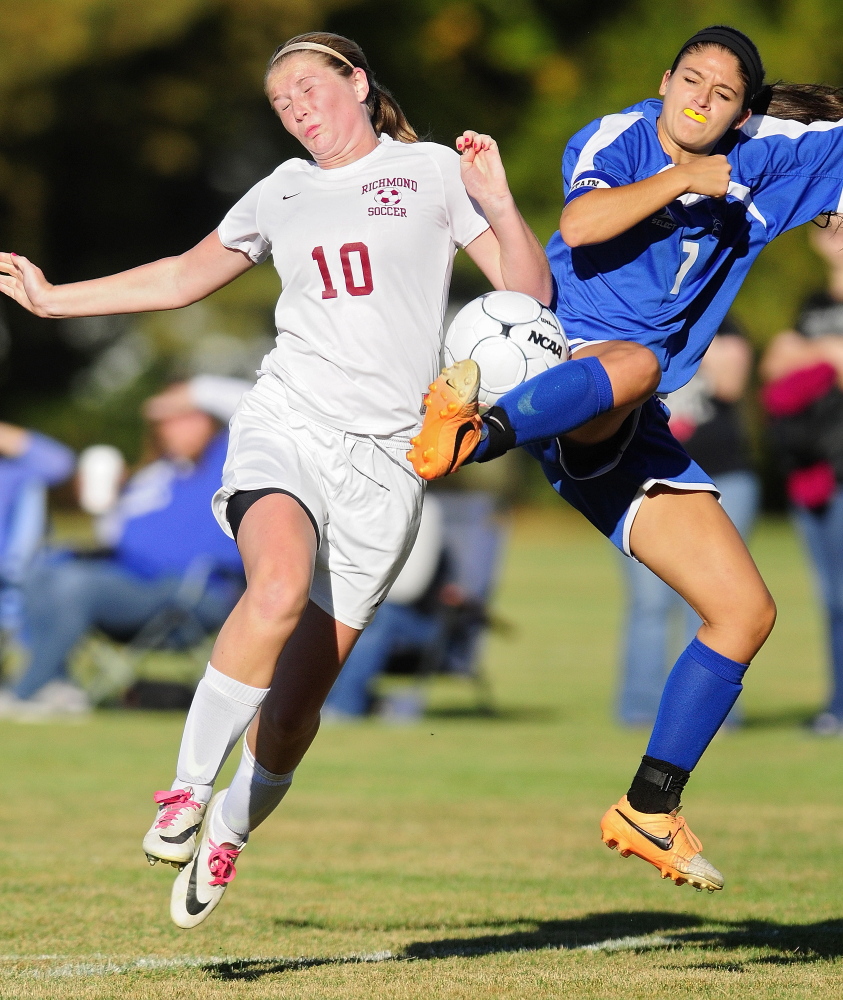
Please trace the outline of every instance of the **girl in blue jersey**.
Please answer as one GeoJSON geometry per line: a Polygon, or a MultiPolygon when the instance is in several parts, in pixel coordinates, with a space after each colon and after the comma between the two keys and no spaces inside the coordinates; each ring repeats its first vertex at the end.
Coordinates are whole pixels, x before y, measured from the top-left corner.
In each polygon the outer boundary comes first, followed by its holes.
{"type": "Polygon", "coordinates": [[[470,392],[470,361],[446,370],[432,387],[424,426],[409,457],[422,477],[436,479],[468,460],[487,461],[520,444],[536,457],[553,487],[626,553],[646,564],[696,610],[704,623],[669,675],[647,752],[628,792],[602,819],[603,840],[626,856],[631,852],[657,866],[664,877],[714,891],[724,885],[722,875],[700,854],[700,844],[677,813],[684,784],[738,696],[744,672],[774,626],[775,605],[736,529],[717,503],[715,484],[669,433],[666,410],[654,394],[670,392],[689,382],[757,254],[778,234],[828,212],[840,211],[843,198],[843,121],[823,121],[814,108],[814,88],[763,85],[764,70],[756,46],[744,34],[726,26],[712,26],[689,38],[660,84],[661,100],[648,100],[590,123],[570,140],[562,160],[566,206],[547,250],[557,285],[557,314],[572,343],[573,359],[517,387],[480,418],[470,392]]]}

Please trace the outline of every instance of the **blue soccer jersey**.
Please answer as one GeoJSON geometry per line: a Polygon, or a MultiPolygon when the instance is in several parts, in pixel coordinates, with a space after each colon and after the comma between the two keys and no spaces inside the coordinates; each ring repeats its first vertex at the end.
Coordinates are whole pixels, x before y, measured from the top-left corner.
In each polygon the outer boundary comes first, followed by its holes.
{"type": "MultiPolygon", "coordinates": [[[[663,371],[659,392],[671,392],[690,381],[756,257],[772,238],[825,212],[843,211],[843,120],[808,125],[761,115],[752,117],[740,130],[729,132],[714,151],[726,155],[733,171],[725,200],[689,193],[619,236],[603,243],[569,249],[557,231],[546,248],[558,289],[557,314],[574,347],[580,341],[619,339],[643,343],[657,355],[663,371]]],[[[596,188],[620,187],[644,179],[674,166],[658,140],[657,123],[662,101],[648,100],[590,123],[570,140],[563,156],[563,178],[566,203],[596,188]]]]}

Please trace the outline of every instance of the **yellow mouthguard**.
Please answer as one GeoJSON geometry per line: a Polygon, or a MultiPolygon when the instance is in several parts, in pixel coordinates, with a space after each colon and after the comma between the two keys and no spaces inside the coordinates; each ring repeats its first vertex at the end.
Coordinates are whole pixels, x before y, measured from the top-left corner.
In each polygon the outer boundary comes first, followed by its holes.
{"type": "Polygon", "coordinates": [[[690,118],[696,121],[703,123],[707,122],[707,117],[699,113],[694,112],[692,109],[686,108],[683,113],[690,118]]]}

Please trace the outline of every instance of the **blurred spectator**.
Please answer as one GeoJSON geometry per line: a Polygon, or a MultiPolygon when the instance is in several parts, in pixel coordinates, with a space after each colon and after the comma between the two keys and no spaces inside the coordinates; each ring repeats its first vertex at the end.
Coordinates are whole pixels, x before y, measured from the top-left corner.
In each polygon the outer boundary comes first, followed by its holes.
{"type": "MultiPolygon", "coordinates": [[[[342,669],[323,707],[323,718],[330,720],[359,717],[367,713],[372,702],[372,683],[384,672],[391,655],[435,647],[444,639],[445,621],[437,612],[442,602],[459,603],[463,595],[453,583],[447,583],[447,560],[445,555],[442,508],[434,494],[428,493],[425,497],[418,537],[408,559],[370,625],[364,630],[342,669]]],[[[406,716],[419,715],[423,707],[420,693],[412,691],[403,704],[406,716]]]]}
{"type": "Polygon", "coordinates": [[[75,462],[74,454],[69,448],[42,434],[5,423],[0,423],[0,627],[4,634],[20,635],[21,602],[20,585],[43,539],[46,522],[46,488],[61,483],[71,475],[75,462]]]}
{"type": "Polygon", "coordinates": [[[828,642],[832,679],[830,697],[823,711],[812,721],[812,729],[819,735],[843,734],[843,485],[843,303],[843,230],[838,219],[825,219],[826,225],[811,227],[811,244],[829,268],[827,290],[808,299],[802,307],[795,330],[783,330],[771,342],[761,362],[761,378],[766,382],[762,397],[771,421],[771,434],[783,468],[793,519],[811,558],[827,617],[828,642]]]}
{"type": "MultiPolygon", "coordinates": [[[[721,493],[721,504],[744,538],[749,536],[759,504],[759,481],[752,468],[748,438],[740,407],[752,367],[751,347],[735,323],[727,317],[709,348],[695,377],[685,386],[668,396],[666,403],[671,412],[670,427],[692,458],[712,476],[721,493]]],[[[669,647],[673,622],[682,630],[676,645],[681,648],[690,643],[702,621],[683,599],[642,564],[630,558],[623,558],[627,605],[618,714],[621,722],[631,726],[650,726],[654,722],[667,674],[675,656],[669,647]]],[[[727,720],[732,726],[738,722],[735,708],[727,720]]]]}
{"type": "Polygon", "coordinates": [[[46,554],[25,581],[24,614],[33,656],[27,670],[11,689],[0,692],[0,714],[34,716],[83,713],[90,707],[85,693],[67,680],[67,661],[78,641],[94,626],[119,641],[131,638],[147,621],[174,600],[186,575],[200,562],[213,563],[213,570],[194,614],[209,631],[221,626],[242,591],[242,565],[235,543],[218,528],[209,504],[220,482],[229,437],[220,422],[229,420],[248,382],[203,375],[186,383],[178,383],[146,402],[144,409],[158,458],[142,468],[129,481],[114,506],[99,522],[99,537],[108,550],[86,555],[61,552],[46,554]]]}

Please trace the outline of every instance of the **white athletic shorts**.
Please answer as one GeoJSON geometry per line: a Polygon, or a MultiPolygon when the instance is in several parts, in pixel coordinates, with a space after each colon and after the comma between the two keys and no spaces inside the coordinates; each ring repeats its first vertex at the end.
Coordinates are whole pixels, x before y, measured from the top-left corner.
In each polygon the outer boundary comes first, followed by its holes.
{"type": "Polygon", "coordinates": [[[415,540],[420,520],[424,485],[404,455],[411,446],[406,436],[384,438],[354,434],[321,424],[289,407],[283,383],[272,374],[262,374],[254,388],[244,395],[230,423],[230,439],[221,488],[212,499],[214,515],[226,534],[233,535],[225,514],[228,500],[235,492],[275,487],[291,495],[305,507],[318,531],[318,550],[310,598],[333,618],[355,629],[366,627],[406,560],[415,540]]]}

